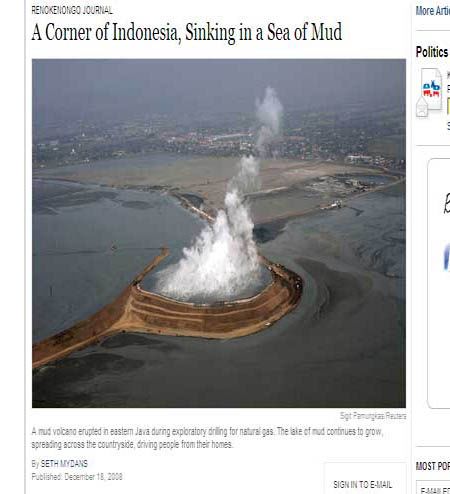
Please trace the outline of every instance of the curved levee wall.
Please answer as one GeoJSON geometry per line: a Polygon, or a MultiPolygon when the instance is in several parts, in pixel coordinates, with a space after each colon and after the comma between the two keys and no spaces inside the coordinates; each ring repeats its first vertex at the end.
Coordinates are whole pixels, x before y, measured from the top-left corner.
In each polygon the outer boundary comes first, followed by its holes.
{"type": "Polygon", "coordinates": [[[168,255],[169,250],[165,248],[152,261],[115,300],[90,317],[55,335],[35,344],[33,348],[33,368],[37,368],[97,342],[104,338],[120,332],[137,332],[178,336],[189,336],[224,339],[252,334],[269,326],[294,308],[300,300],[303,287],[302,279],[295,273],[260,256],[260,260],[271,272],[272,282],[258,294],[250,298],[227,302],[220,302],[208,305],[202,305],[174,300],[142,289],[139,282],[168,255]]]}

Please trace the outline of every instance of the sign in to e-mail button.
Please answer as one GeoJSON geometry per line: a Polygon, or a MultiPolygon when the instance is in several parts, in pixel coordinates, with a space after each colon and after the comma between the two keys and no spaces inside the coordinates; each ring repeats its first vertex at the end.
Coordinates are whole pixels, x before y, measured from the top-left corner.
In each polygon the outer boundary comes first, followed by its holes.
{"type": "Polygon", "coordinates": [[[330,462],[325,464],[325,471],[324,494],[406,494],[406,465],[402,463],[376,462],[330,462]]]}

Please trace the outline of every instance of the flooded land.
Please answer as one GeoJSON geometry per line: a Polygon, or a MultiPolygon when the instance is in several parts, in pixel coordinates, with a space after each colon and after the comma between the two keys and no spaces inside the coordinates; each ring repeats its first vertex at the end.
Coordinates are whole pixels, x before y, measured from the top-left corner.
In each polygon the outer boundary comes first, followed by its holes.
{"type": "MultiPolygon", "coordinates": [[[[262,162],[260,189],[247,196],[255,223],[254,233],[261,254],[299,274],[305,282],[301,303],[280,321],[255,335],[226,340],[134,334],[120,334],[36,370],[33,376],[33,406],[38,407],[401,407],[405,405],[405,184],[402,175],[375,168],[337,162],[278,160],[262,162]]],[[[33,185],[33,341],[39,341],[80,321],[113,300],[164,245],[170,248],[172,259],[179,258],[183,248],[190,245],[205,223],[198,211],[214,214],[222,205],[227,182],[236,170],[236,159],[162,155],[139,158],[125,166],[121,159],[34,172],[33,185]]]]}

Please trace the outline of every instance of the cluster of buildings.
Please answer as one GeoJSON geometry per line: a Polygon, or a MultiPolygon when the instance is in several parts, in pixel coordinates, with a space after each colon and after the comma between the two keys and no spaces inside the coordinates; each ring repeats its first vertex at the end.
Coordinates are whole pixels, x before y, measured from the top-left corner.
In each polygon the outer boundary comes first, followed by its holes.
{"type": "MultiPolygon", "coordinates": [[[[197,121],[185,120],[174,121],[173,117],[161,115],[147,119],[107,125],[75,123],[66,128],[59,127],[50,134],[33,138],[33,164],[38,167],[57,166],[79,163],[92,164],[99,160],[111,159],[155,152],[165,152],[191,155],[240,156],[244,154],[257,154],[255,147],[255,129],[251,129],[251,121],[247,118],[234,119],[232,124],[221,118],[197,121]]],[[[286,115],[283,136],[270,144],[272,153],[281,158],[307,160],[344,161],[350,164],[364,164],[386,168],[404,169],[404,151],[383,154],[370,148],[375,139],[379,148],[384,139],[390,139],[395,132],[399,133],[395,123],[361,119],[359,114],[344,119],[324,113],[298,114],[294,113],[286,115]]]]}

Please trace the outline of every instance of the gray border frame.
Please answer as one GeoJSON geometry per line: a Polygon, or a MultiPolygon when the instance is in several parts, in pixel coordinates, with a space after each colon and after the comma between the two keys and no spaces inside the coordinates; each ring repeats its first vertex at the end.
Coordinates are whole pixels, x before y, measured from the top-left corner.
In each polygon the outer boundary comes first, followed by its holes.
{"type": "Polygon", "coordinates": [[[427,355],[426,359],[427,365],[427,396],[426,400],[428,408],[432,410],[450,410],[450,406],[444,407],[435,407],[430,404],[430,394],[429,385],[430,373],[429,366],[430,358],[429,349],[430,345],[429,342],[430,334],[429,313],[430,315],[429,300],[430,296],[429,289],[430,285],[429,276],[429,245],[430,241],[429,232],[429,216],[430,212],[429,201],[430,194],[429,185],[430,163],[433,161],[437,161],[441,160],[446,161],[450,161],[450,158],[430,158],[427,162],[427,191],[426,195],[427,205],[426,212],[427,210],[426,224],[427,240],[426,253],[427,257],[426,264],[427,268],[426,285],[426,314],[427,320],[426,324],[427,328],[427,355]]]}

